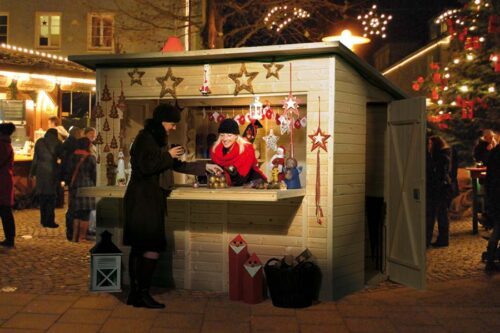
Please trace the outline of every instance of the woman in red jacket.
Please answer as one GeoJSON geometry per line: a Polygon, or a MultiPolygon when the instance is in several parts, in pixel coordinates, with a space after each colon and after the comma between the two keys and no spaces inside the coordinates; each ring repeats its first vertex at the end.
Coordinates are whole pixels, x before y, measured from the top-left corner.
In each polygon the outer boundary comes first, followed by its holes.
{"type": "Polygon", "coordinates": [[[0,126],[0,204],[0,216],[1,218],[5,236],[5,240],[0,243],[0,245],[9,248],[14,248],[15,229],[14,216],[13,218],[12,207],[14,203],[13,176],[13,172],[14,154],[10,137],[15,130],[15,125],[11,123],[2,123],[0,126]]]}
{"type": "Polygon", "coordinates": [[[229,186],[238,186],[255,181],[268,181],[263,172],[259,169],[257,160],[255,156],[255,151],[252,144],[247,141],[240,136],[238,124],[235,120],[229,118],[222,121],[218,130],[219,136],[217,140],[214,144],[210,152],[211,158],[213,162],[224,168],[227,182],[229,186]]]}

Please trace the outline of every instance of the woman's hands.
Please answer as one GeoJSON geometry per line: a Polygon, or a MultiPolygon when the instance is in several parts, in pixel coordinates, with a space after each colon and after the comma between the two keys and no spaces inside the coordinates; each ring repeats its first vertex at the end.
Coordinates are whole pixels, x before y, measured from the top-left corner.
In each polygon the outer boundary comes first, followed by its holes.
{"type": "Polygon", "coordinates": [[[207,172],[215,174],[218,173],[222,173],[224,171],[219,165],[215,164],[207,163],[206,166],[206,171],[209,171],[207,172]]]}
{"type": "Polygon", "coordinates": [[[177,158],[181,157],[184,153],[184,147],[180,146],[176,146],[172,148],[168,150],[168,151],[172,158],[177,158]]]}

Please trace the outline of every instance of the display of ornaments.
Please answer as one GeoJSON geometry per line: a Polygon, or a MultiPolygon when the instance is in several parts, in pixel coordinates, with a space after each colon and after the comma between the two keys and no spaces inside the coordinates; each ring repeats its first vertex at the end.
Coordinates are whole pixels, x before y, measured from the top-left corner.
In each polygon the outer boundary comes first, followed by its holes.
{"type": "Polygon", "coordinates": [[[115,119],[119,118],[119,116],[115,102],[113,97],[113,101],[110,109],[109,114],[108,116],[113,119],[115,119]]]}
{"type": "Polygon", "coordinates": [[[110,131],[110,126],[107,118],[106,118],[104,123],[103,126],[102,130],[106,132],[110,131]]]}
{"type": "Polygon", "coordinates": [[[277,142],[278,144],[279,137],[275,135],[273,129],[271,128],[268,135],[263,137],[262,139],[266,142],[266,147],[274,151],[277,151],[278,147],[277,142]]]}
{"type": "Polygon", "coordinates": [[[290,132],[290,120],[285,116],[281,115],[279,118],[280,125],[279,123],[281,133],[282,135],[286,134],[290,132]]]}
{"type": "Polygon", "coordinates": [[[210,174],[208,178],[208,188],[215,189],[226,188],[228,187],[226,179],[224,175],[225,174],[210,174]]]}
{"type": "Polygon", "coordinates": [[[105,116],[104,113],[103,109],[99,101],[96,104],[92,113],[95,118],[101,118],[105,116]]]}
{"type": "Polygon", "coordinates": [[[101,133],[99,132],[97,135],[97,136],[94,142],[95,145],[100,145],[104,143],[103,140],[101,133]]]}
{"type": "Polygon", "coordinates": [[[210,65],[206,64],[204,66],[204,80],[202,85],[199,89],[200,93],[204,96],[211,94],[211,90],[210,90],[208,81],[210,65]]]}
{"type": "Polygon", "coordinates": [[[108,144],[107,143],[104,147],[103,152],[107,152],[106,153],[110,152],[110,148],[108,144]]]}
{"type": "Polygon", "coordinates": [[[113,136],[110,144],[110,148],[113,149],[117,149],[118,147],[117,140],[114,134],[113,136]]]}
{"type": "Polygon", "coordinates": [[[107,79],[105,76],[105,82],[103,90],[101,96],[101,101],[110,101],[112,98],[109,89],[107,85],[107,79]]]}
{"type": "Polygon", "coordinates": [[[117,102],[117,108],[119,108],[122,112],[125,111],[126,107],[126,100],[123,89],[123,83],[124,82],[120,81],[121,85],[121,92],[117,102]]]}

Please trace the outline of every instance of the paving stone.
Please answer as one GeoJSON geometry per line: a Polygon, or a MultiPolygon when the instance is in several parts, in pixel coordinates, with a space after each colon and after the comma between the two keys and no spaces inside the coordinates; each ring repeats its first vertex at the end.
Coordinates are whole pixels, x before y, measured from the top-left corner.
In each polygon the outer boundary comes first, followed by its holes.
{"type": "Polygon", "coordinates": [[[342,324],[343,320],[337,311],[297,311],[297,319],[300,324],[330,324],[335,325],[342,324]]]}
{"type": "Polygon", "coordinates": [[[0,328],[0,333],[43,333],[46,331],[44,330],[39,330],[25,329],[7,328],[0,328]]]}
{"type": "Polygon", "coordinates": [[[349,331],[345,325],[343,324],[336,324],[334,325],[301,325],[300,328],[300,332],[303,333],[349,333],[349,331]]]}
{"type": "Polygon", "coordinates": [[[84,296],[78,299],[72,306],[72,308],[98,309],[114,309],[119,304],[119,300],[114,297],[110,295],[103,294],[99,296],[84,296]]]}
{"type": "Polygon", "coordinates": [[[250,333],[250,322],[234,322],[214,321],[206,320],[203,325],[201,332],[204,333],[250,333]]]}
{"type": "Polygon", "coordinates": [[[199,314],[191,314],[169,313],[160,313],[156,318],[153,323],[153,327],[171,328],[180,329],[200,329],[203,320],[203,316],[199,314]]]}
{"type": "Polygon", "coordinates": [[[71,332],[80,333],[97,333],[101,327],[101,325],[93,324],[83,324],[81,323],[76,326],[75,324],[71,323],[55,323],[55,324],[51,326],[47,333],[67,333],[71,332]]]}
{"type": "Polygon", "coordinates": [[[0,320],[5,320],[10,318],[16,313],[22,309],[22,306],[8,305],[0,305],[0,320]]]}
{"type": "Polygon", "coordinates": [[[343,303],[337,305],[338,312],[344,317],[384,317],[385,314],[383,310],[380,306],[359,304],[360,305],[347,304],[343,303]]]}
{"type": "MultiPolygon", "coordinates": [[[[31,301],[38,295],[34,294],[27,294],[15,292],[9,293],[0,292],[0,304],[5,305],[18,305],[16,306],[24,305],[28,304],[31,301]]],[[[0,276],[4,274],[3,272],[0,276]]]]}
{"type": "Polygon", "coordinates": [[[251,324],[252,332],[255,330],[272,331],[282,331],[293,332],[298,331],[298,327],[297,318],[294,316],[287,316],[289,317],[281,316],[252,316],[251,320],[251,324]]]}
{"type": "Polygon", "coordinates": [[[32,313],[60,314],[64,313],[71,305],[74,302],[62,301],[45,300],[41,299],[41,300],[37,298],[25,306],[22,310],[23,312],[32,313]]]}
{"type": "Polygon", "coordinates": [[[271,301],[266,301],[261,303],[257,304],[251,306],[252,315],[255,316],[291,316],[295,315],[295,309],[288,308],[284,308],[276,307],[272,305],[271,301]]]}
{"type": "Polygon", "coordinates": [[[121,304],[116,307],[111,314],[111,318],[118,318],[139,319],[152,320],[156,318],[160,312],[164,311],[160,309],[153,309],[137,308],[132,306],[121,304]]]}
{"type": "Polygon", "coordinates": [[[2,328],[34,329],[46,330],[57,320],[59,316],[50,314],[37,314],[21,313],[17,313],[2,325],[2,328]]]}
{"type": "Polygon", "coordinates": [[[66,311],[58,321],[62,323],[80,323],[89,324],[87,323],[103,324],[106,320],[111,314],[111,311],[107,310],[97,309],[71,309],[66,311]]]}
{"type": "Polygon", "coordinates": [[[215,321],[230,322],[234,323],[237,322],[250,322],[250,308],[233,308],[213,307],[211,308],[207,308],[205,312],[205,320],[215,321]]]}
{"type": "Polygon", "coordinates": [[[355,333],[388,333],[397,332],[396,328],[388,319],[372,318],[345,318],[344,320],[346,325],[350,332],[355,333]]]}
{"type": "Polygon", "coordinates": [[[113,318],[109,318],[102,327],[99,332],[104,333],[148,333],[153,324],[153,320],[137,319],[113,318]]]}

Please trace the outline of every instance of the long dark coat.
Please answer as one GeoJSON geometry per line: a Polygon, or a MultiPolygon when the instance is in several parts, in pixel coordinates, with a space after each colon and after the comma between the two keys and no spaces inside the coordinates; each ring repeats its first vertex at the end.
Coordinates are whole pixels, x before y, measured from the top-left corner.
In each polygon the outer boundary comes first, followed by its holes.
{"type": "Polygon", "coordinates": [[[125,214],[124,235],[124,244],[135,247],[141,250],[159,252],[164,251],[166,247],[165,226],[166,198],[173,181],[172,170],[199,175],[204,174],[205,163],[192,162],[188,163],[172,158],[168,152],[166,134],[158,135],[158,131],[164,131],[163,128],[157,129],[151,124],[139,132],[130,150],[130,158],[132,169],[131,179],[127,188],[124,199],[125,214]],[[160,177],[162,180],[160,187],[160,177]]]}
{"type": "Polygon", "coordinates": [[[35,193],[45,195],[56,195],[57,184],[60,180],[60,173],[58,161],[61,155],[62,142],[56,137],[47,132],[43,138],[41,138],[36,142],[34,156],[30,171],[30,176],[36,176],[36,182],[35,193]]]}
{"type": "Polygon", "coordinates": [[[79,163],[80,159],[84,156],[81,150],[75,150],[69,159],[68,166],[69,175],[68,177],[68,185],[70,197],[69,203],[73,211],[84,210],[94,210],[96,206],[94,197],[81,197],[77,196],[78,189],[82,187],[92,187],[96,186],[96,159],[93,155],[89,154],[80,165],[78,172],[73,183],[71,181],[74,172],[79,163]]]}
{"type": "Polygon", "coordinates": [[[13,174],[14,154],[12,146],[10,137],[5,135],[0,135],[0,206],[13,206],[14,202],[13,179],[13,174]]]}
{"type": "Polygon", "coordinates": [[[447,200],[452,194],[452,187],[450,175],[451,167],[451,149],[447,147],[432,153],[431,158],[431,180],[427,184],[428,187],[427,190],[429,192],[431,200],[447,200]]]}

